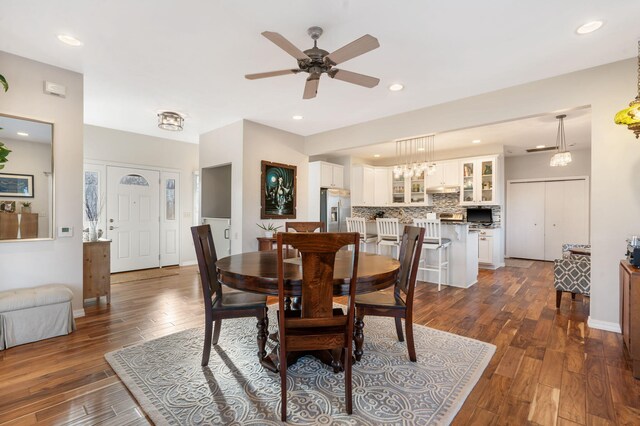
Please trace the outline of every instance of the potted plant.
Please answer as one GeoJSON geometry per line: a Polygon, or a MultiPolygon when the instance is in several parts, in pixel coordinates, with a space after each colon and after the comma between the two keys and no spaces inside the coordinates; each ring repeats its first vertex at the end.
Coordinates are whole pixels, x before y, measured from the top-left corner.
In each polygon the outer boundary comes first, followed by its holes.
{"type": "MultiPolygon", "coordinates": [[[[7,149],[1,141],[0,143],[0,170],[4,168],[4,164],[2,164],[7,162],[7,157],[11,150],[7,149]]],[[[5,78],[0,73],[0,83],[4,89],[5,93],[7,91],[9,87],[7,82],[5,78]]],[[[0,130],[2,129],[1,127],[0,130]]]]}
{"type": "Polygon", "coordinates": [[[264,231],[264,234],[266,238],[272,238],[277,231],[282,226],[276,226],[272,223],[270,223],[266,225],[264,223],[260,224],[255,224],[264,231]]]}
{"type": "Polygon", "coordinates": [[[31,202],[21,202],[22,207],[21,208],[21,213],[31,213],[31,202]]]}

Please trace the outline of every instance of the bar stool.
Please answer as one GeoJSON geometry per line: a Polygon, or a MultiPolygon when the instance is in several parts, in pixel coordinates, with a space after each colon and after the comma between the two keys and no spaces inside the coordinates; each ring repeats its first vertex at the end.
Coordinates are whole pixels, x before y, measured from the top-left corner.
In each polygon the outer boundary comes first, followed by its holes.
{"type": "Polygon", "coordinates": [[[438,291],[441,291],[442,277],[442,270],[446,269],[446,284],[449,284],[449,248],[451,244],[451,240],[447,238],[442,238],[441,231],[441,223],[439,219],[413,219],[414,225],[425,228],[424,242],[422,248],[423,251],[427,250],[436,251],[438,255],[438,263],[435,265],[427,265],[427,256],[419,262],[425,266],[419,266],[417,270],[424,271],[438,272],[438,291]],[[445,261],[442,260],[443,251],[445,251],[445,261]]]}
{"type": "Polygon", "coordinates": [[[376,218],[377,234],[377,254],[381,254],[381,247],[385,246],[393,248],[395,246],[397,254],[395,258],[399,256],[400,240],[399,219],[395,218],[376,218]]]}
{"type": "Polygon", "coordinates": [[[347,232],[358,232],[360,235],[360,252],[366,252],[366,245],[369,243],[373,243],[377,241],[377,236],[373,234],[367,234],[366,229],[366,220],[363,218],[347,217],[346,220],[347,232]]]}

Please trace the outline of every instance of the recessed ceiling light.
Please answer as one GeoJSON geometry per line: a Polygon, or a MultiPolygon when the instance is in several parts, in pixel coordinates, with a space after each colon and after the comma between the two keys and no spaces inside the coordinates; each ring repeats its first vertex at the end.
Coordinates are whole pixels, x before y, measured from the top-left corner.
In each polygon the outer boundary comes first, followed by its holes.
{"type": "Polygon", "coordinates": [[[421,148],[417,148],[417,151],[425,151],[425,148],[419,147],[421,148]]]}
{"type": "Polygon", "coordinates": [[[541,149],[546,147],[546,145],[538,145],[537,144],[536,149],[541,149]]]}
{"type": "Polygon", "coordinates": [[[577,28],[576,33],[582,35],[591,33],[599,29],[603,26],[603,22],[598,20],[594,21],[592,21],[584,24],[577,28]]]}
{"type": "Polygon", "coordinates": [[[478,144],[481,143],[481,140],[479,139],[475,139],[477,140],[472,140],[473,145],[474,144],[478,144]]]}
{"type": "Polygon", "coordinates": [[[294,115],[293,114],[292,119],[297,120],[302,120],[303,118],[303,116],[299,115],[294,115]]]}
{"type": "Polygon", "coordinates": [[[373,157],[375,158],[379,158],[380,156],[380,154],[374,154],[373,157]]]}
{"type": "Polygon", "coordinates": [[[64,34],[59,34],[57,37],[60,41],[68,45],[76,47],[83,46],[83,42],[74,37],[70,35],[64,34]]]}
{"type": "Polygon", "coordinates": [[[17,135],[26,137],[30,135],[29,134],[25,132],[17,132],[17,135]]]}
{"type": "Polygon", "coordinates": [[[404,86],[402,84],[398,83],[394,83],[389,86],[389,90],[392,91],[399,91],[403,90],[404,86]]]}

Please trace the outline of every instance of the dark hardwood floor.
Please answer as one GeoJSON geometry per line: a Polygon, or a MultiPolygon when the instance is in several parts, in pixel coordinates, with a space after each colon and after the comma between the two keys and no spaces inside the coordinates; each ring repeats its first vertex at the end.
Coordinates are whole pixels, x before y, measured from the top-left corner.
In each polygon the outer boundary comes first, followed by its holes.
{"type": "MultiPolygon", "coordinates": [[[[418,283],[416,290],[416,322],[497,345],[497,353],[453,422],[458,425],[521,424],[574,425],[640,424],[640,380],[633,379],[620,335],[587,328],[588,300],[578,296],[574,302],[565,294],[560,310],[556,312],[551,263],[535,262],[531,268],[502,268],[496,271],[482,271],[477,285],[465,290],[445,287],[439,294],[434,285],[418,283]]],[[[70,335],[0,351],[0,425],[58,424],[102,424],[106,425],[147,424],[148,419],[103,357],[106,352],[189,328],[203,326],[204,316],[196,267],[179,268],[179,274],[159,279],[123,283],[112,286],[112,306],[92,305],[85,308],[87,316],[77,320],[78,330],[70,335]]]]}

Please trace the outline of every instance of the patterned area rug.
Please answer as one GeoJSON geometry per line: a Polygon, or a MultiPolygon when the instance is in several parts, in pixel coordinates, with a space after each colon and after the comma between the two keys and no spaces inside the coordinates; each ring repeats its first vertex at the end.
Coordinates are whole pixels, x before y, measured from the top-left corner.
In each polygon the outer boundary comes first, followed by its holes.
{"type": "MultiPolygon", "coordinates": [[[[420,425],[449,424],[478,380],[495,352],[495,346],[479,341],[417,325],[414,330],[418,362],[409,362],[405,343],[397,341],[393,319],[365,317],[365,334],[364,357],[353,368],[353,416],[346,415],[344,400],[344,373],[334,374],[331,369],[308,355],[288,368],[287,384],[288,394],[288,423],[308,425],[391,425],[400,424],[420,425]]],[[[191,329],[109,353],[104,356],[156,425],[218,425],[222,424],[261,425],[280,425],[280,375],[266,371],[257,361],[256,320],[250,319],[224,320],[219,345],[213,347],[209,367],[200,367],[203,336],[203,329],[191,329]]],[[[270,331],[275,331],[275,307],[270,307],[270,331]]]]}

